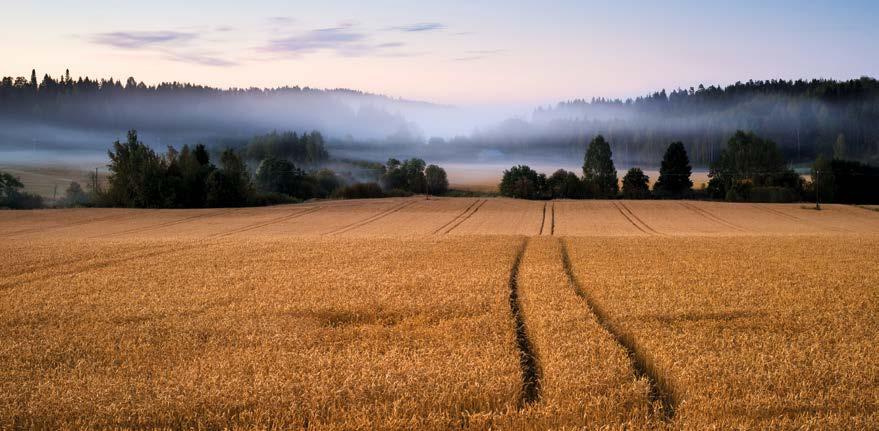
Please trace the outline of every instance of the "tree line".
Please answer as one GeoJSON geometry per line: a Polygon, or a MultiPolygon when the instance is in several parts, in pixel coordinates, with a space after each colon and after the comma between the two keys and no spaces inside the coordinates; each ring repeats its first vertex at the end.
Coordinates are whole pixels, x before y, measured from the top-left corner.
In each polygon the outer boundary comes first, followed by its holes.
{"type": "Polygon", "coordinates": [[[857,160],[867,163],[879,164],[879,81],[866,77],[847,81],[824,80],[798,81],[777,80],[740,82],[726,87],[710,86],[657,92],[647,96],[626,100],[612,99],[574,100],[535,110],[532,122],[512,121],[492,131],[486,131],[465,139],[469,145],[478,147],[493,146],[508,152],[530,155],[529,151],[542,152],[550,151],[570,157],[579,154],[592,137],[601,134],[611,141],[615,152],[629,165],[647,165],[660,159],[669,142],[686,141],[692,163],[699,166],[707,166],[718,157],[727,138],[738,130],[749,130],[776,143],[785,160],[807,165],[820,156],[857,160]]]}
{"type": "Polygon", "coordinates": [[[620,182],[614,163],[610,144],[601,134],[592,139],[586,150],[581,177],[573,172],[558,170],[548,177],[523,164],[504,171],[499,188],[501,195],[524,199],[597,199],[698,198],[734,201],[771,202],[791,202],[819,198],[825,202],[854,203],[879,203],[879,169],[859,162],[834,158],[830,160],[821,157],[813,164],[812,175],[813,181],[808,183],[797,173],[789,167],[775,142],[759,136],[752,132],[736,131],[709,167],[709,180],[704,189],[694,190],[691,178],[692,166],[683,142],[673,142],[667,146],[660,164],[659,175],[651,190],[648,176],[638,166],[629,169],[620,182]]]}
{"type": "MultiPolygon", "coordinates": [[[[177,208],[234,207],[296,202],[314,198],[369,198],[423,194],[441,195],[449,191],[446,171],[436,165],[427,165],[424,160],[415,158],[401,161],[391,158],[387,163],[353,162],[347,163],[358,167],[356,175],[349,172],[338,173],[321,165],[329,159],[320,133],[275,132],[254,137],[243,147],[227,148],[212,155],[204,144],[185,145],[179,150],[170,145],[165,153],[158,153],[139,139],[137,131],[129,130],[126,141],[115,141],[108,152],[109,174],[104,183],[94,174],[85,191],[79,183],[72,182],[57,206],[102,206],[144,208],[177,208]]],[[[0,208],[39,208],[45,204],[40,196],[24,192],[22,183],[11,174],[0,172],[0,208]]]]}

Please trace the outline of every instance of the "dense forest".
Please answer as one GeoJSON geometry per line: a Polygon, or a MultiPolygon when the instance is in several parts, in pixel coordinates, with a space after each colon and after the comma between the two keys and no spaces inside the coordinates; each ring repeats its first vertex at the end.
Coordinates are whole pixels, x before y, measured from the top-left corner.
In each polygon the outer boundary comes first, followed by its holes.
{"type": "Polygon", "coordinates": [[[530,141],[522,142],[523,146],[539,146],[544,143],[566,141],[569,151],[579,153],[592,136],[603,133],[614,145],[614,150],[627,165],[648,163],[661,157],[667,142],[685,141],[694,164],[706,166],[717,158],[728,137],[737,130],[748,130],[777,143],[787,161],[795,163],[809,163],[819,155],[876,162],[879,158],[879,81],[867,77],[848,81],[821,80],[803,81],[774,80],[741,82],[725,87],[712,86],[657,92],[648,96],[625,100],[594,99],[590,101],[574,100],[536,111],[525,135],[532,137],[530,141]]]}
{"type": "Polygon", "coordinates": [[[40,78],[34,69],[28,77],[5,77],[0,80],[0,146],[21,141],[29,145],[33,139],[45,146],[68,150],[71,146],[102,148],[105,136],[117,136],[134,126],[160,145],[179,144],[195,140],[227,146],[228,142],[243,139],[268,130],[329,130],[337,137],[353,136],[368,139],[404,134],[412,126],[398,113],[405,108],[410,110],[429,109],[433,105],[402,100],[346,89],[323,90],[297,86],[267,89],[253,88],[220,89],[196,84],[175,82],[147,85],[131,77],[124,82],[114,79],[73,78],[68,70],[56,78],[46,73],[40,78]],[[98,140],[92,136],[105,132],[98,140]]]}

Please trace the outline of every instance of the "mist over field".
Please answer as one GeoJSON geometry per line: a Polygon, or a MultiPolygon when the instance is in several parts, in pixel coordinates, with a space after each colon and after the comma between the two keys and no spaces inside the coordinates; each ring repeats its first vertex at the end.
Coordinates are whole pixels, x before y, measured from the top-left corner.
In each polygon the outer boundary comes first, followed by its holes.
{"type": "Polygon", "coordinates": [[[167,84],[148,86],[131,78],[124,84],[113,80],[75,80],[68,76],[57,79],[45,75],[37,93],[29,89],[24,78],[6,78],[0,92],[0,152],[5,163],[99,163],[106,160],[106,149],[130,129],[137,129],[142,140],[157,150],[202,142],[215,150],[242,145],[255,135],[276,131],[320,131],[333,158],[379,161],[395,158],[421,157],[433,163],[484,164],[516,164],[525,163],[578,166],[588,141],[600,133],[609,140],[617,166],[657,167],[667,144],[674,141],[683,141],[696,167],[707,167],[736,130],[749,130],[776,141],[789,163],[809,163],[819,155],[836,155],[834,145],[843,138],[845,157],[871,162],[879,159],[879,84],[869,77],[851,81],[761,81],[735,84],[724,88],[712,86],[658,92],[633,99],[579,99],[531,108],[520,105],[444,105],[389,97],[343,89],[327,90],[293,87],[273,89],[219,89],[191,84],[167,84]]]}

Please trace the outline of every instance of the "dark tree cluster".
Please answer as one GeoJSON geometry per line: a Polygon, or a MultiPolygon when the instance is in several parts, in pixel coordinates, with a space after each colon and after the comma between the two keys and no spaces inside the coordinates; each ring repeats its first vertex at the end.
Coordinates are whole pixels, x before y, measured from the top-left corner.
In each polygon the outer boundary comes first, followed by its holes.
{"type": "Polygon", "coordinates": [[[41,196],[25,192],[22,190],[24,186],[19,179],[9,173],[0,171],[0,208],[21,209],[30,209],[41,208],[44,203],[41,196]]]}
{"type": "Polygon", "coordinates": [[[206,207],[244,206],[254,203],[255,193],[245,164],[233,150],[227,150],[222,153],[219,167],[210,162],[210,155],[201,143],[193,148],[185,145],[179,152],[171,146],[166,154],[159,154],[139,140],[136,131],[130,130],[126,142],[116,141],[108,153],[110,160],[107,188],[99,193],[100,204],[122,207],[149,208],[206,207]]]}
{"type": "MultiPolygon", "coordinates": [[[[288,160],[270,156],[261,161],[253,178],[243,157],[236,150],[226,149],[219,154],[219,165],[212,164],[209,152],[201,143],[192,148],[186,145],[179,151],[170,146],[165,154],[159,154],[138,139],[137,131],[131,130],[125,142],[116,142],[108,153],[110,160],[107,190],[98,190],[91,204],[123,207],[156,208],[234,207],[289,202],[319,197],[329,197],[342,186],[342,180],[328,168],[307,173],[288,160]]],[[[73,204],[82,204],[83,199],[77,184],[72,184],[65,198],[73,204]]]]}
{"type": "Polygon", "coordinates": [[[816,197],[820,202],[835,203],[862,204],[872,204],[879,203],[879,167],[871,166],[855,161],[836,159],[829,160],[822,157],[817,160],[812,169],[812,177],[814,181],[812,193],[817,193],[816,197]]]}
{"type": "Polygon", "coordinates": [[[244,157],[248,160],[254,160],[258,161],[270,158],[282,159],[303,165],[312,166],[329,160],[329,154],[325,147],[324,138],[319,132],[315,131],[310,133],[304,133],[300,136],[295,132],[286,132],[282,133],[274,132],[264,135],[256,136],[249,141],[242,152],[244,157]]]}
{"type": "Polygon", "coordinates": [[[728,201],[768,200],[773,201],[787,201],[798,200],[802,194],[804,183],[800,175],[788,167],[781,153],[774,142],[760,137],[751,132],[738,131],[729,139],[727,146],[710,166],[707,191],[714,199],[724,199],[728,201]]]}
{"type": "Polygon", "coordinates": [[[392,157],[386,163],[380,181],[381,188],[390,194],[423,194],[442,195],[448,191],[449,184],[445,170],[436,165],[427,165],[423,159],[414,158],[401,161],[392,157]]]}
{"type": "MultiPolygon", "coordinates": [[[[603,136],[599,135],[592,140],[587,149],[584,161],[582,179],[573,174],[560,171],[549,178],[524,165],[514,167],[505,172],[499,188],[501,195],[525,199],[588,198],[611,199],[621,197],[632,199],[661,198],[685,198],[693,196],[691,176],[692,168],[685,146],[680,142],[674,142],[668,145],[660,165],[659,176],[651,192],[649,178],[640,168],[633,167],[623,176],[621,191],[609,143],[603,136]]],[[[804,195],[804,182],[800,175],[788,168],[775,143],[751,133],[739,131],[732,136],[716,161],[711,164],[710,179],[706,192],[713,198],[734,201],[758,201],[779,202],[800,200],[804,195]]],[[[867,172],[870,168],[864,165],[848,164],[846,172],[867,172]]],[[[845,185],[846,189],[856,189],[851,185],[845,185]]],[[[837,166],[843,166],[842,161],[837,161],[837,166]]]]}
{"type": "Polygon", "coordinates": [[[587,193],[585,183],[574,173],[561,168],[548,177],[544,173],[539,173],[526,165],[513,166],[510,170],[505,170],[499,187],[500,195],[522,199],[577,199],[585,197],[587,193]]]}

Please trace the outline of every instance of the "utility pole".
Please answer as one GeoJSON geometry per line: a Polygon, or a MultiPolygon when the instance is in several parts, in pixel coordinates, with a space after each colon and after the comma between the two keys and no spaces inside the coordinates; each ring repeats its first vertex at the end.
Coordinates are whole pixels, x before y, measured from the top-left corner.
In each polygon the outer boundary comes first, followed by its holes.
{"type": "Polygon", "coordinates": [[[819,179],[820,177],[820,170],[816,169],[815,183],[816,201],[816,210],[821,210],[820,205],[819,195],[820,185],[819,179]]]}

